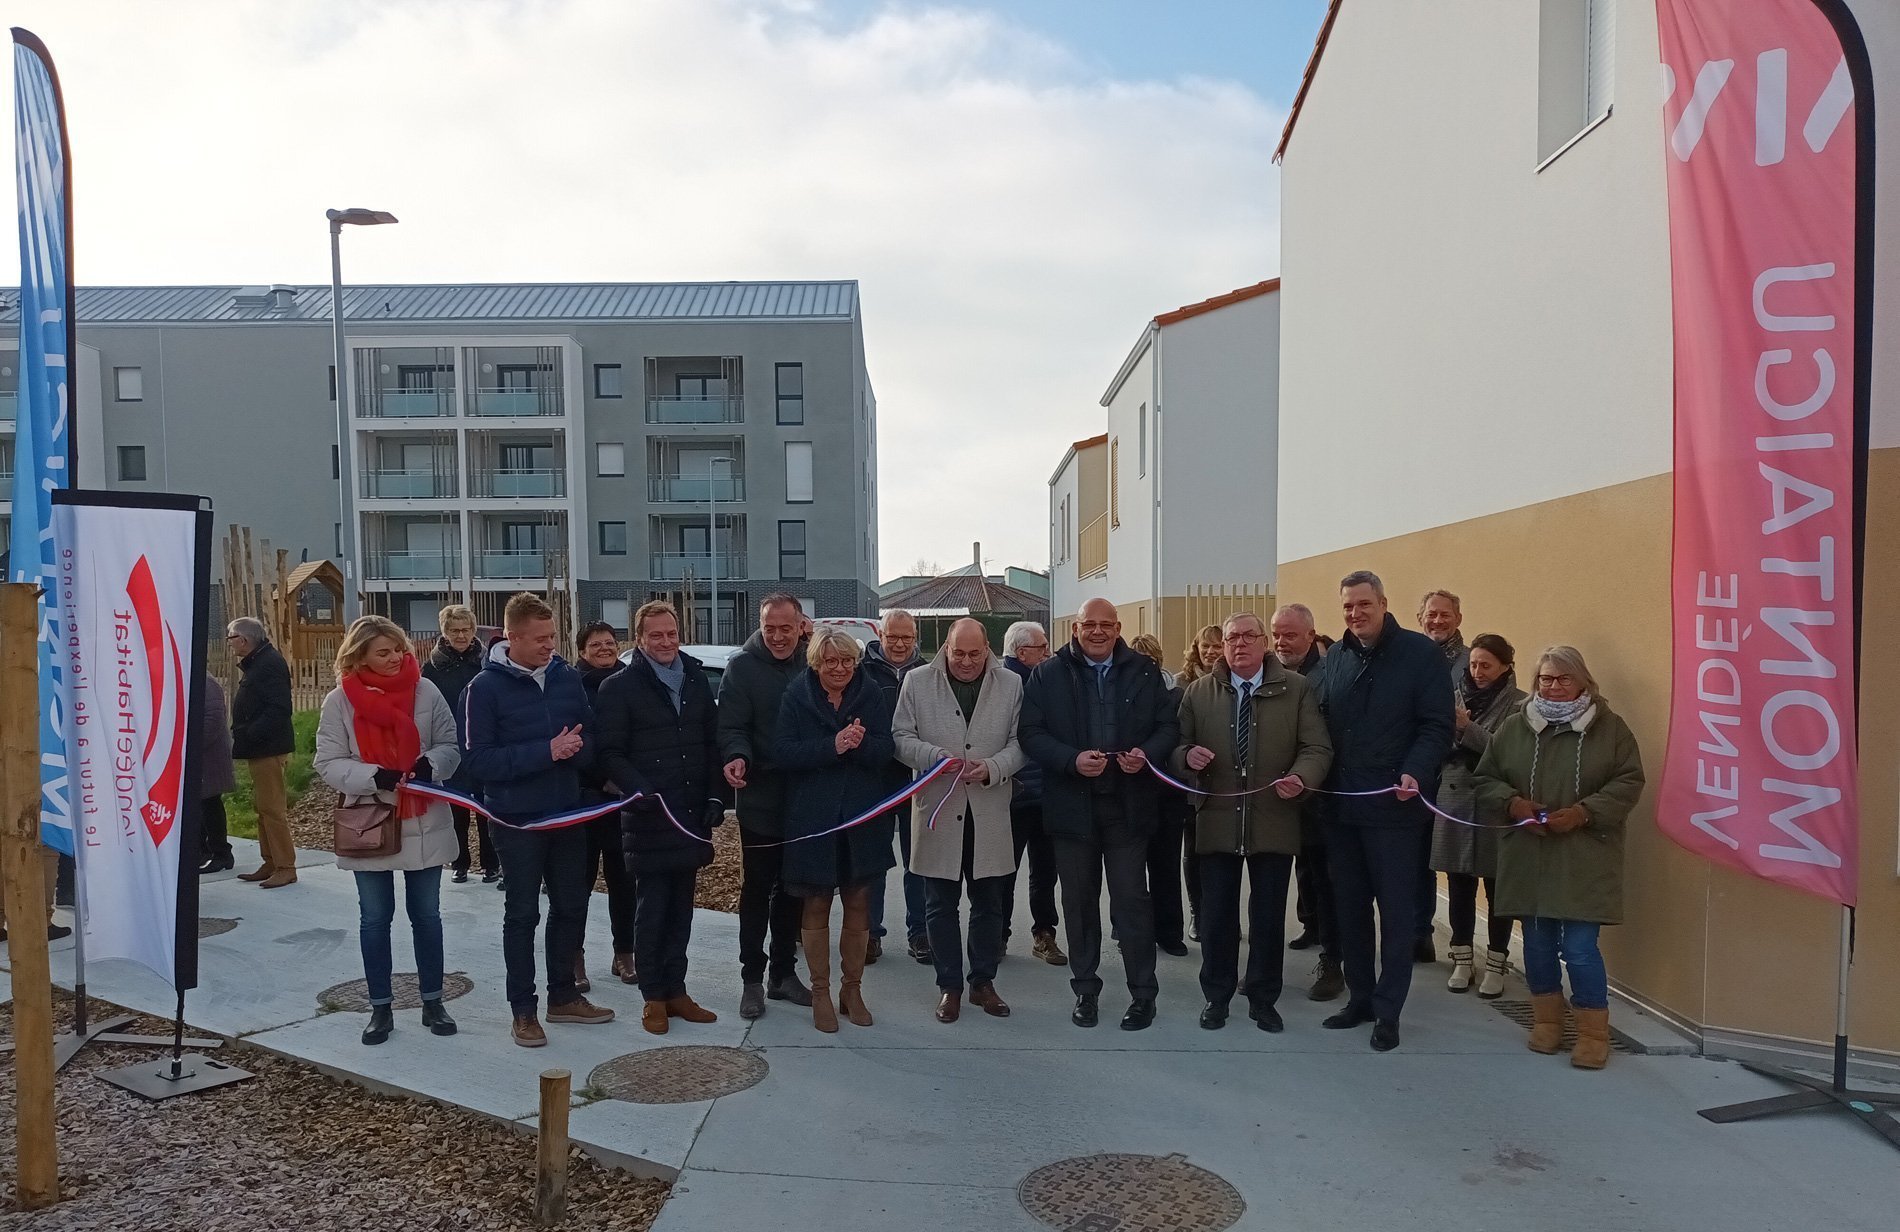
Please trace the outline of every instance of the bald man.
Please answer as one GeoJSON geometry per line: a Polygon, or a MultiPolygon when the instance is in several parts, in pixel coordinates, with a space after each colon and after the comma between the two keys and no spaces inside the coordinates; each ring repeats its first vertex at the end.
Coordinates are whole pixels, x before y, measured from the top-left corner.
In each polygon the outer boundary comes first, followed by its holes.
{"type": "Polygon", "coordinates": [[[1100,899],[1105,874],[1131,1002],[1119,1025],[1125,1030],[1143,1030],[1153,1022],[1157,992],[1153,911],[1147,884],[1147,845],[1158,821],[1160,781],[1150,772],[1150,763],[1164,764],[1178,740],[1179,720],[1158,664],[1127,646],[1115,606],[1098,597],[1083,604],[1074,625],[1074,639],[1033,671],[1024,692],[1020,741],[1026,754],[1044,770],[1043,823],[1055,846],[1075,1004],[1071,1019],[1078,1027],[1095,1027],[1099,1017],[1101,928],[1100,899]]]}

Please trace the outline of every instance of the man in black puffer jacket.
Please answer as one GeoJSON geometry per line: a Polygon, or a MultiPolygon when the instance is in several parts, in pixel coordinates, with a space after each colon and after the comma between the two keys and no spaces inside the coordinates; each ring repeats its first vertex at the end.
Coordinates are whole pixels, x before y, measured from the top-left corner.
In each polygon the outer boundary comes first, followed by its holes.
{"type": "Polygon", "coordinates": [[[726,784],[735,791],[744,852],[739,917],[742,981],[741,1018],[754,1019],[763,1014],[768,997],[809,1008],[812,996],[797,976],[795,950],[801,926],[802,901],[784,893],[780,880],[784,848],[770,845],[783,840],[784,775],[770,763],[784,689],[806,669],[802,604],[787,592],[773,592],[760,601],[759,628],[727,666],[722,677],[718,705],[718,739],[726,784]],[[770,965],[765,942],[770,933],[770,965]]]}
{"type": "Polygon", "coordinates": [[[1326,855],[1334,889],[1348,997],[1346,1008],[1325,1020],[1325,1027],[1343,1030],[1373,1021],[1372,1048],[1385,1052],[1399,1045],[1398,1024],[1411,981],[1419,847],[1432,818],[1423,801],[1435,795],[1438,776],[1452,746],[1454,727],[1452,694],[1446,687],[1444,656],[1430,637],[1402,628],[1389,612],[1383,585],[1375,574],[1359,570],[1340,582],[1347,631],[1313,676],[1335,753],[1325,790],[1337,793],[1379,792],[1397,786],[1397,794],[1327,796],[1326,855]],[[1373,918],[1375,903],[1379,919],[1376,965],[1373,918]]]}
{"type": "Polygon", "coordinates": [[[1044,769],[1043,824],[1054,843],[1066,925],[1076,1026],[1093,1027],[1098,1022],[1101,888],[1106,871],[1112,918],[1119,937],[1131,1003],[1120,1024],[1123,1030],[1142,1030],[1153,1022],[1157,993],[1153,912],[1147,884],[1147,844],[1158,822],[1160,784],[1148,767],[1165,764],[1178,742],[1179,720],[1158,664],[1126,646],[1116,608],[1104,599],[1091,599],[1084,604],[1075,624],[1076,639],[1034,670],[1024,691],[1020,742],[1027,755],[1044,769]]]}
{"type": "Polygon", "coordinates": [[[685,987],[697,870],[713,862],[712,829],[724,819],[715,701],[701,662],[680,652],[677,612],[670,604],[657,600],[643,605],[632,620],[636,651],[629,664],[600,684],[594,705],[601,772],[623,794],[648,796],[621,813],[621,846],[635,882],[634,959],[644,1006],[642,1025],[651,1034],[666,1034],[670,1016],[696,1023],[716,1022],[716,1014],[697,1005],[685,987]]]}

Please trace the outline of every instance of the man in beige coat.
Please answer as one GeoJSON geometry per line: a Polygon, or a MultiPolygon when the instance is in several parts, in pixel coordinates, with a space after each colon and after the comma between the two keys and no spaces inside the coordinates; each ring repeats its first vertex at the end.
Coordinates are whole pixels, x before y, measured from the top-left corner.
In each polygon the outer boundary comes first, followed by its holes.
{"type": "Polygon", "coordinates": [[[1015,872],[1010,779],[1025,763],[1017,738],[1022,692],[1021,680],[992,655],[984,628],[968,618],[954,623],[944,646],[929,667],[911,672],[903,682],[892,727],[899,761],[921,772],[945,757],[958,763],[921,792],[912,806],[910,870],[925,879],[926,921],[940,995],[935,1017],[944,1024],[958,1020],[965,974],[959,903],[966,882],[971,902],[968,956],[970,1001],[991,1016],[1006,1017],[1011,1012],[994,988],[994,976],[1002,955],[1010,905],[1010,875],[1015,872]]]}

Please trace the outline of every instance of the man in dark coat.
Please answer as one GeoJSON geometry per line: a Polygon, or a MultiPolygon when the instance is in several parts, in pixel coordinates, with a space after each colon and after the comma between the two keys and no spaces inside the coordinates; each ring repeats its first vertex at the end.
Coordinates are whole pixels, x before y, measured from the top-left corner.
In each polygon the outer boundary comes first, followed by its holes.
{"type": "Polygon", "coordinates": [[[249,763],[261,854],[260,868],[239,876],[269,889],[293,884],[297,879],[294,844],[288,827],[286,767],[295,746],[291,674],[283,655],[269,642],[263,623],[252,617],[240,617],[230,623],[225,638],[238,658],[242,676],[231,704],[232,758],[249,763]]]}
{"type": "MultiPolygon", "coordinates": [[[[1033,938],[1033,956],[1051,965],[1064,966],[1069,961],[1057,943],[1056,932],[1059,922],[1056,904],[1057,875],[1054,848],[1043,824],[1043,771],[1033,760],[1028,760],[1012,780],[1011,816],[1015,860],[1019,870],[1026,857],[1029,865],[1028,892],[1033,938]]],[[[1050,646],[1046,631],[1037,622],[1023,621],[1012,624],[1005,633],[1003,665],[1027,682],[1034,668],[1049,658],[1050,646]]],[[[1015,874],[1011,875],[1007,901],[1015,902],[1015,874]]],[[[1010,934],[1006,924],[1005,949],[1010,934]]]]}
{"type": "Polygon", "coordinates": [[[771,760],[780,706],[786,687],[806,669],[802,604],[787,592],[773,592],[760,601],[759,628],[727,665],[720,684],[717,727],[723,778],[736,795],[743,852],[739,931],[742,983],[741,1018],[754,1019],[763,1014],[767,998],[809,1007],[812,996],[797,975],[795,951],[802,920],[802,902],[784,892],[781,882],[784,847],[772,846],[783,839],[784,776],[771,760]],[[770,933],[769,966],[766,943],[770,933]]]}
{"type": "MultiPolygon", "coordinates": [[[[1327,865],[1324,826],[1325,797],[1310,794],[1301,804],[1301,846],[1296,865],[1298,889],[1297,913],[1304,930],[1289,946],[1300,951],[1318,945],[1321,953],[1314,972],[1315,980],[1308,993],[1309,1000],[1323,1002],[1335,999],[1345,988],[1340,956],[1338,922],[1327,865]]],[[[1270,627],[1275,657],[1282,666],[1310,679],[1323,662],[1313,612],[1305,604],[1285,604],[1273,614],[1270,627]]]]}
{"type": "Polygon", "coordinates": [[[575,987],[573,955],[580,945],[588,895],[586,833],[580,825],[544,830],[519,829],[505,823],[529,822],[577,809],[583,800],[583,774],[597,755],[592,716],[579,674],[554,654],[556,632],[552,609],[536,595],[524,593],[511,597],[503,613],[507,641],[491,650],[486,666],[464,695],[466,755],[463,764],[480,787],[485,806],[502,823],[492,827],[505,875],[503,951],[515,1043],[525,1047],[545,1046],[546,1037],[537,1017],[534,944],[544,883],[549,901],[545,945],[549,1022],[591,1025],[612,1021],[614,1011],[592,1005],[575,987]]]}
{"type": "MultiPolygon", "coordinates": [[[[880,638],[867,644],[860,668],[882,689],[889,710],[895,712],[903,680],[912,672],[930,662],[917,652],[918,632],[915,616],[898,608],[882,615],[880,638]]],[[[918,963],[933,963],[933,956],[926,926],[925,879],[910,871],[909,806],[893,811],[893,821],[902,855],[907,951],[918,963]]],[[[886,882],[880,882],[872,886],[870,906],[872,936],[866,962],[875,962],[882,952],[881,940],[886,934],[884,919],[886,882]]],[[[911,779],[912,771],[893,759],[891,775],[892,791],[902,789],[911,779]]]]}
{"type": "Polygon", "coordinates": [[[642,1025],[649,1033],[666,1034],[670,1017],[696,1023],[716,1022],[716,1015],[695,1003],[685,987],[697,870],[713,862],[712,828],[724,820],[715,701],[702,664],[680,651],[677,613],[671,605],[657,600],[643,605],[632,619],[636,651],[628,665],[601,683],[594,704],[600,773],[622,794],[646,796],[621,814],[621,849],[634,880],[634,965],[644,1002],[642,1025]]]}
{"type": "MultiPolygon", "coordinates": [[[[464,692],[482,670],[485,654],[477,636],[478,625],[471,609],[458,603],[443,607],[438,614],[439,635],[428,659],[421,667],[423,677],[435,685],[454,713],[459,744],[466,745],[464,692]]],[[[469,840],[471,824],[479,834],[482,881],[489,884],[499,879],[500,865],[486,819],[474,817],[468,808],[456,804],[451,809],[459,852],[451,869],[454,882],[465,882],[472,862],[469,840]]],[[[464,792],[474,791],[474,782],[465,765],[459,766],[445,786],[464,792]]]]}
{"type": "Polygon", "coordinates": [[[1132,1001],[1120,1024],[1123,1030],[1141,1030],[1153,1022],[1157,992],[1153,911],[1146,880],[1147,846],[1158,819],[1160,781],[1150,772],[1150,763],[1163,766],[1177,743],[1180,725],[1159,665],[1126,646],[1115,606],[1100,598],[1085,602],[1075,623],[1076,639],[1034,670],[1025,689],[1021,730],[1023,751],[1044,770],[1043,821],[1056,849],[1076,1005],[1071,1020],[1083,1028],[1096,1026],[1102,981],[1097,974],[1101,950],[1100,899],[1104,874],[1132,1001]]]}
{"type": "Polygon", "coordinates": [[[1399,1020],[1410,985],[1415,933],[1418,858],[1431,818],[1421,798],[1430,799],[1453,740],[1453,707],[1441,651],[1427,636],[1401,628],[1389,612],[1383,584],[1375,574],[1359,570],[1342,579],[1341,594],[1348,631],[1323,661],[1315,680],[1335,752],[1325,789],[1335,793],[1380,792],[1371,796],[1337,795],[1328,800],[1327,859],[1335,892],[1349,1000],[1345,1008],[1323,1022],[1329,1029],[1346,1029],[1373,1021],[1372,1048],[1383,1052],[1399,1046],[1399,1020]],[[1376,963],[1373,918],[1376,904],[1378,919],[1376,963]]]}

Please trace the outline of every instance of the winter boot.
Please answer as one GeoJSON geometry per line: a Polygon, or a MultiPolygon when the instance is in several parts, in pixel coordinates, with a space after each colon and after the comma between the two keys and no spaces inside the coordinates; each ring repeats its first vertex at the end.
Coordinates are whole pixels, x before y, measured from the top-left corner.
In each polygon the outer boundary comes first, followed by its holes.
{"type": "Polygon", "coordinates": [[[830,991],[830,964],[829,925],[823,928],[802,930],[802,942],[810,977],[810,992],[814,1027],[823,1033],[837,1033],[838,1020],[830,991]]]}
{"type": "Polygon", "coordinates": [[[1527,1045],[1532,1051],[1548,1055],[1557,1053],[1562,1046],[1566,1000],[1561,992],[1532,995],[1534,1020],[1534,1025],[1527,1045]]]}
{"type": "Polygon", "coordinates": [[[840,962],[842,978],[840,986],[839,1007],[854,1025],[865,1028],[873,1025],[873,1019],[861,995],[861,982],[866,960],[869,932],[864,929],[842,929],[840,933],[840,962]]]}
{"type": "Polygon", "coordinates": [[[1447,982],[1448,991],[1462,994],[1469,990],[1473,982],[1474,970],[1473,963],[1474,951],[1472,946],[1454,944],[1448,948],[1453,967],[1447,982]]]}
{"type": "Polygon", "coordinates": [[[1605,1067],[1611,1049],[1607,1008],[1597,1009],[1574,1008],[1577,1038],[1572,1053],[1573,1067],[1597,1070],[1605,1067]]]}
{"type": "Polygon", "coordinates": [[[1477,993],[1480,998],[1490,1000],[1501,997],[1505,989],[1505,979],[1508,968],[1508,950],[1487,950],[1485,970],[1480,982],[1477,993]]]}

